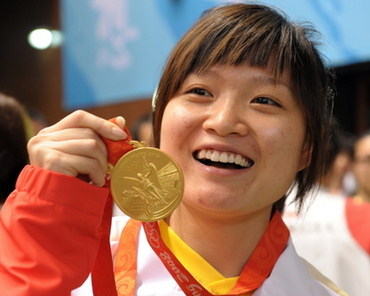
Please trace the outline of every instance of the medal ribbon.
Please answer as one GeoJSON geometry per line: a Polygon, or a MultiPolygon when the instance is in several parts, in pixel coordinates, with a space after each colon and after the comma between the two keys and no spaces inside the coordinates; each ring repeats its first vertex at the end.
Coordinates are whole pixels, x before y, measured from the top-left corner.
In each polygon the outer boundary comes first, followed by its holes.
{"type": "MultiPolygon", "coordinates": [[[[109,240],[112,216],[113,199],[111,193],[109,193],[105,206],[101,224],[98,230],[100,241],[98,252],[95,261],[92,272],[92,282],[94,294],[96,296],[117,296],[117,291],[116,289],[113,271],[113,265],[109,240]]],[[[120,158],[120,157],[134,148],[129,142],[131,139],[129,132],[126,128],[124,130],[128,135],[127,139],[119,141],[112,141],[105,139],[103,139],[108,151],[108,165],[110,169],[120,158]]],[[[105,186],[109,188],[110,182],[108,177],[105,186]]],[[[115,123],[114,119],[109,120],[115,123]]]]}
{"type": "Polygon", "coordinates": [[[114,272],[118,296],[135,296],[136,294],[137,263],[137,259],[138,237],[141,224],[141,221],[130,219],[127,223],[123,230],[121,234],[119,245],[115,256],[114,267],[114,272]]]}
{"type": "MultiPolygon", "coordinates": [[[[118,296],[135,296],[135,287],[136,275],[138,234],[141,222],[143,225],[149,244],[167,269],[186,295],[209,296],[213,295],[200,284],[182,265],[162,240],[157,222],[142,222],[131,220],[124,229],[121,236],[115,262],[116,267],[115,272],[116,278],[125,279],[122,282],[127,289],[118,290],[118,296]]],[[[262,285],[263,281],[269,276],[277,260],[286,247],[290,235],[288,229],[282,220],[280,213],[276,212],[270,222],[265,232],[261,238],[246,264],[236,284],[231,291],[226,295],[250,295],[255,290],[262,285]]]]}

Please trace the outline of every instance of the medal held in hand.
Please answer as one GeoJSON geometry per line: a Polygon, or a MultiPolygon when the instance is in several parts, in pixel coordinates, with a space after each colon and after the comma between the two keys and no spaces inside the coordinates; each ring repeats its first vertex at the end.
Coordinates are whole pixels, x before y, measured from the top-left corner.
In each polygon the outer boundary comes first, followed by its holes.
{"type": "Polygon", "coordinates": [[[137,220],[148,222],[160,220],[168,216],[177,207],[181,200],[183,194],[184,184],[182,172],[180,168],[177,164],[170,156],[156,148],[144,147],[139,147],[123,155],[115,165],[111,177],[111,192],[114,199],[119,208],[127,215],[137,220]]]}
{"type": "MultiPolygon", "coordinates": [[[[178,205],[182,198],[184,187],[184,180],[182,172],[177,163],[167,154],[156,148],[148,147],[144,147],[142,143],[136,141],[132,141],[127,129],[124,129],[129,136],[126,140],[118,141],[111,141],[103,138],[108,150],[108,169],[106,185],[110,187],[111,194],[118,207],[127,215],[134,219],[146,222],[151,222],[159,220],[169,216],[178,205]]],[[[115,123],[115,118],[110,120],[115,123]]]]}

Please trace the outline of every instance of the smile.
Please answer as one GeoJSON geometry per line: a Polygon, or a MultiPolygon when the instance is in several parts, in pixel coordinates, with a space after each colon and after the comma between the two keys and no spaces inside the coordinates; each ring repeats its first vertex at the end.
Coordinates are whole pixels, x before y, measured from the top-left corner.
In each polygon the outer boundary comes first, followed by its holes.
{"type": "Polygon", "coordinates": [[[195,153],[195,158],[203,164],[213,166],[230,169],[240,169],[249,168],[255,163],[251,160],[239,154],[228,152],[223,152],[215,150],[205,149],[200,150],[195,153]]]}

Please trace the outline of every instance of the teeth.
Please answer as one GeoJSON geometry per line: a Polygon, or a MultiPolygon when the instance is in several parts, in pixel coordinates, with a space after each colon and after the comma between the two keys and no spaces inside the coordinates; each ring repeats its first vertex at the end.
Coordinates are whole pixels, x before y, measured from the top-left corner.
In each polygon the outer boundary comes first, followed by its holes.
{"type": "Polygon", "coordinates": [[[242,163],[242,157],[239,155],[238,154],[235,158],[235,163],[239,165],[243,164],[242,163]]]}
{"type": "Polygon", "coordinates": [[[202,150],[198,152],[198,158],[203,159],[206,157],[206,151],[204,150],[202,150]]]}
{"type": "Polygon", "coordinates": [[[219,159],[220,162],[227,163],[228,161],[228,156],[226,152],[222,152],[219,159]]]}
{"type": "Polygon", "coordinates": [[[253,162],[239,154],[235,154],[228,152],[221,152],[214,150],[199,150],[197,154],[197,158],[200,159],[206,159],[210,160],[214,162],[229,163],[236,164],[246,168],[252,166],[253,162]]]}

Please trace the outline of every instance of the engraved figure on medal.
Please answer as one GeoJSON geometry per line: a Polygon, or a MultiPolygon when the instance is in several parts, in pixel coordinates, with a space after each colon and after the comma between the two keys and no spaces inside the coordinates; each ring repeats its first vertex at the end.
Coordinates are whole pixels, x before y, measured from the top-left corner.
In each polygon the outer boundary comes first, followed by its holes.
{"type": "Polygon", "coordinates": [[[178,205],[182,197],[184,186],[182,171],[174,160],[168,155],[156,148],[142,147],[133,150],[124,155],[117,163],[113,170],[111,178],[111,189],[113,197],[119,208],[129,216],[135,219],[148,222],[162,219],[168,216],[178,205]]]}

